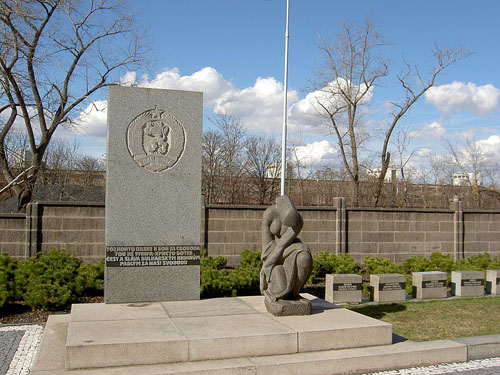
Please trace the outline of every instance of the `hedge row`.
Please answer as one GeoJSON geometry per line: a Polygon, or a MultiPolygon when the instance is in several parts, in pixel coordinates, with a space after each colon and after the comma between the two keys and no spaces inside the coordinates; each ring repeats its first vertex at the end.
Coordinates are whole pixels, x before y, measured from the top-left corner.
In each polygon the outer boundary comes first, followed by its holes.
{"type": "MultiPolygon", "coordinates": [[[[96,264],[89,263],[85,264],[68,250],[53,249],[46,255],[39,255],[21,262],[9,257],[5,254],[0,257],[0,309],[7,301],[22,300],[33,309],[57,310],[66,307],[83,295],[94,295],[102,293],[104,270],[104,260],[96,264]]],[[[327,274],[350,273],[363,275],[366,281],[369,274],[392,273],[401,273],[407,276],[407,291],[411,294],[411,272],[430,271],[438,270],[449,273],[454,270],[475,270],[500,269],[500,257],[491,258],[487,253],[454,262],[450,256],[439,253],[432,253],[429,258],[415,256],[406,260],[401,264],[396,264],[385,258],[366,257],[363,266],[347,254],[336,255],[326,252],[321,252],[313,256],[313,270],[309,282],[313,283],[327,274]]],[[[262,264],[260,252],[244,250],[241,255],[240,267],[231,268],[227,266],[227,259],[221,256],[215,257],[202,256],[200,264],[201,274],[200,294],[202,298],[249,295],[259,294],[259,275],[262,264]]]]}
{"type": "Polygon", "coordinates": [[[83,264],[82,260],[67,250],[61,250],[54,248],[46,255],[39,255],[34,258],[28,258],[25,262],[18,261],[4,254],[0,256],[0,308],[8,301],[22,300],[33,309],[56,310],[67,307],[78,298],[85,295],[94,295],[102,292],[104,273],[104,262],[83,264]]]}

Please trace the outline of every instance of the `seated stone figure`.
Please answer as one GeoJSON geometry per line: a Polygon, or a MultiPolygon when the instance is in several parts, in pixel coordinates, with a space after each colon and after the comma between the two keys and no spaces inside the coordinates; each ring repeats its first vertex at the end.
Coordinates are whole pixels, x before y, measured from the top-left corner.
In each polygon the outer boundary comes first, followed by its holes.
{"type": "Polygon", "coordinates": [[[266,307],[269,312],[275,315],[303,315],[310,314],[311,307],[307,300],[301,299],[299,293],[312,272],[312,258],[309,248],[296,237],[303,227],[303,219],[288,196],[279,196],[275,204],[266,209],[263,216],[262,227],[262,235],[263,247],[262,256],[263,264],[260,275],[260,289],[265,298],[266,307]]]}

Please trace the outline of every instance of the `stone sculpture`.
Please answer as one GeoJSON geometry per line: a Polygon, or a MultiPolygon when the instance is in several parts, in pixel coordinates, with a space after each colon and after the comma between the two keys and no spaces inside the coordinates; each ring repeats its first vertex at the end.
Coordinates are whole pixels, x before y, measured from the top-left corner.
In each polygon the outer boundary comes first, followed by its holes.
{"type": "Polygon", "coordinates": [[[311,274],[312,268],[312,258],[309,248],[297,238],[303,226],[303,221],[302,217],[289,197],[284,195],[277,198],[275,204],[267,208],[263,215],[262,228],[262,235],[263,247],[262,256],[263,264],[260,275],[260,289],[265,298],[265,304],[268,311],[274,315],[307,315],[311,313],[311,305],[309,301],[300,297],[299,292],[311,274]]]}

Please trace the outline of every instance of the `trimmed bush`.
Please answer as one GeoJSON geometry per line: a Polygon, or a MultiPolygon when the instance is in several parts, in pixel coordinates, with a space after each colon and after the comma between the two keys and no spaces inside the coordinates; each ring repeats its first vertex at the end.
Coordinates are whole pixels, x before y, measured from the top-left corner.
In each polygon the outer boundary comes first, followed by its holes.
{"type": "Polygon", "coordinates": [[[104,275],[104,260],[99,261],[101,262],[95,263],[89,263],[81,264],[78,270],[78,276],[82,283],[82,295],[96,295],[100,294],[103,289],[104,275]]]}
{"type": "Polygon", "coordinates": [[[0,256],[0,307],[2,307],[8,300],[12,300],[16,299],[15,277],[15,273],[19,263],[17,260],[8,256],[6,252],[0,256]]]}
{"type": "Polygon", "coordinates": [[[325,277],[326,274],[359,274],[361,268],[359,264],[355,262],[351,256],[347,254],[341,254],[337,255],[325,251],[313,255],[313,269],[308,283],[314,283],[318,277],[325,277]]]}
{"type": "Polygon", "coordinates": [[[259,252],[244,250],[241,255],[240,262],[242,266],[231,269],[226,269],[227,259],[220,256],[214,258],[210,257],[205,257],[201,259],[201,273],[200,277],[201,281],[200,293],[202,298],[209,298],[229,296],[248,295],[259,294],[259,276],[262,263],[259,252]]]}
{"type": "Polygon", "coordinates": [[[366,274],[376,274],[397,273],[403,273],[403,267],[392,262],[388,258],[370,257],[366,256],[365,259],[366,274]]]}
{"type": "Polygon", "coordinates": [[[26,304],[33,309],[55,310],[66,308],[77,296],[81,295],[85,287],[84,279],[79,275],[78,271],[82,263],[81,260],[66,250],[59,250],[54,248],[46,255],[38,255],[37,258],[30,258],[20,264],[15,275],[16,289],[18,295],[21,295],[26,304]]]}

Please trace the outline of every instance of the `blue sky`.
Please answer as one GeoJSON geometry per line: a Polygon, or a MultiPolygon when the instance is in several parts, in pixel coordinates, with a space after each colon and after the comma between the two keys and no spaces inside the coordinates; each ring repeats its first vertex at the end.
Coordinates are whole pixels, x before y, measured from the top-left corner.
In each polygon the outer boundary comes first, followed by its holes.
{"type": "MultiPolygon", "coordinates": [[[[442,47],[463,46],[473,53],[470,57],[453,65],[439,76],[434,93],[420,100],[401,124],[414,131],[411,148],[424,148],[437,152],[442,149],[443,139],[460,140],[466,133],[481,142],[488,154],[495,157],[500,156],[500,50],[498,46],[500,2],[493,0],[474,2],[461,0],[435,1],[375,1],[291,0],[290,17],[289,90],[289,110],[306,97],[309,80],[323,60],[318,47],[319,37],[328,35],[333,39],[344,22],[358,22],[369,17],[390,45],[384,48],[384,54],[392,60],[390,74],[373,93],[368,114],[375,116],[388,100],[400,100],[402,93],[395,76],[401,69],[403,59],[417,65],[424,73],[431,65],[431,50],[435,42],[442,47]]],[[[145,1],[131,1],[139,23],[148,28],[151,39],[151,63],[147,72],[129,72],[121,77],[121,81],[131,81],[144,86],[204,91],[204,129],[211,129],[208,119],[216,109],[238,116],[249,132],[280,134],[281,124],[286,0],[151,0],[145,1]]],[[[333,139],[319,125],[312,126],[304,116],[290,117],[290,135],[302,148],[302,153],[309,154],[310,163],[328,162],[337,158],[333,139]]],[[[80,141],[85,151],[97,156],[105,153],[105,112],[96,113],[81,114],[88,121],[80,141]]],[[[106,91],[101,91],[95,98],[98,108],[105,108],[106,91]]]]}

